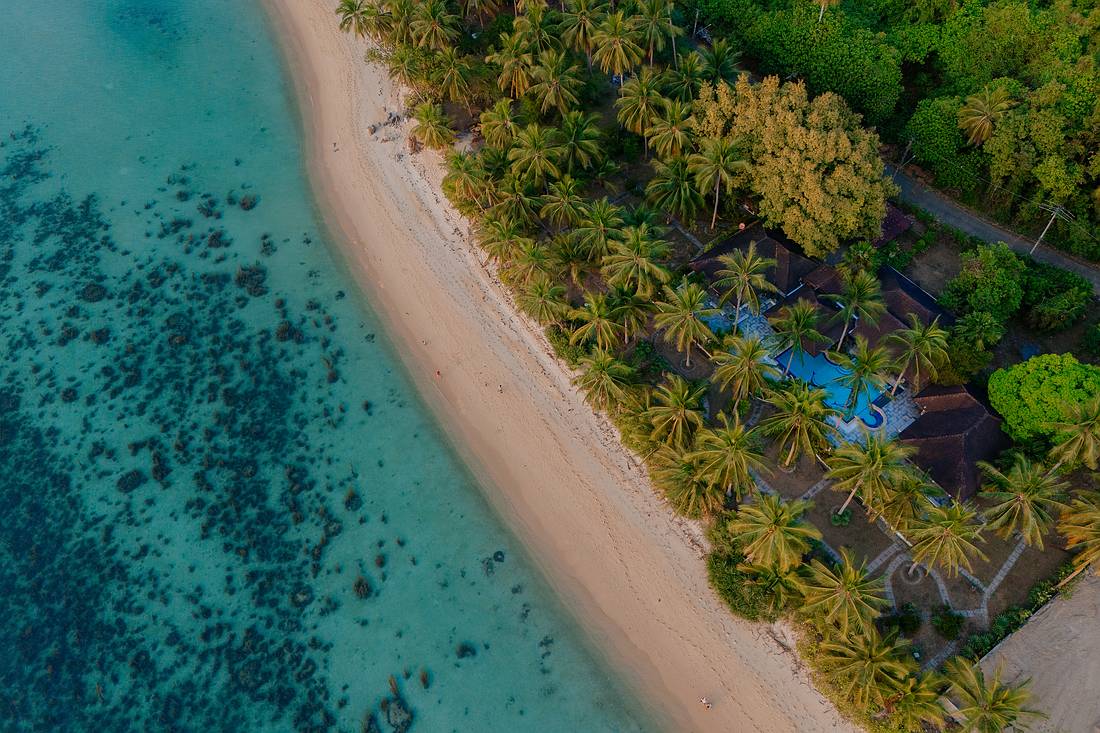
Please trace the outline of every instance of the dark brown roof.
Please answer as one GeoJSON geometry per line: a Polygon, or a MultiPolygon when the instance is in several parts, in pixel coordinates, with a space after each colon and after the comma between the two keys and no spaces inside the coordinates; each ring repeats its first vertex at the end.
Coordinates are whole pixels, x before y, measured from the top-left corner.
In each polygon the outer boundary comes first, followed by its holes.
{"type": "Polygon", "coordinates": [[[892,267],[884,265],[877,272],[882,288],[882,297],[889,311],[900,321],[908,324],[908,313],[913,313],[926,324],[938,317],[941,326],[947,328],[955,322],[953,316],[938,304],[935,298],[892,267]]]}
{"type": "Polygon", "coordinates": [[[840,294],[843,290],[843,281],[838,271],[832,266],[826,264],[822,264],[802,279],[805,285],[811,288],[819,294],[840,294]]]}
{"type": "Polygon", "coordinates": [[[980,487],[980,472],[975,463],[992,460],[1010,443],[1001,429],[1001,421],[984,403],[965,386],[930,386],[915,396],[915,401],[921,412],[920,417],[900,434],[901,441],[916,448],[914,462],[931,476],[946,491],[961,500],[973,496],[980,487]]]}
{"type": "Polygon", "coordinates": [[[767,272],[768,280],[778,288],[781,296],[787,296],[801,286],[803,278],[817,267],[817,263],[796,252],[796,246],[777,233],[767,231],[756,224],[744,230],[733,235],[693,260],[690,265],[694,271],[703,273],[710,279],[714,279],[723,266],[718,258],[736,250],[747,251],[750,243],[755,241],[757,251],[760,256],[776,260],[776,266],[767,272]]]}
{"type": "Polygon", "coordinates": [[[880,237],[873,243],[875,247],[879,247],[893,240],[912,227],[912,222],[907,215],[896,206],[887,202],[885,215],[881,226],[880,237]]]}

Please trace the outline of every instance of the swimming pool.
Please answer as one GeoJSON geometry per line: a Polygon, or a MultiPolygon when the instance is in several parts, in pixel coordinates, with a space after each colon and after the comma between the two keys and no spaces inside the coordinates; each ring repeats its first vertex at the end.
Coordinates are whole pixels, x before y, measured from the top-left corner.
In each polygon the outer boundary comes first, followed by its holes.
{"type": "MultiPolygon", "coordinates": [[[[824,389],[827,394],[826,403],[845,417],[851,394],[851,390],[838,380],[849,371],[829,360],[824,353],[813,355],[803,352],[795,355],[790,367],[790,374],[816,387],[824,389]]],[[[859,418],[867,427],[874,429],[882,425],[884,419],[881,412],[872,406],[883,393],[880,389],[865,388],[858,395],[852,415],[859,418]]],[[[785,368],[792,351],[788,349],[776,358],[780,368],[785,368]]]]}

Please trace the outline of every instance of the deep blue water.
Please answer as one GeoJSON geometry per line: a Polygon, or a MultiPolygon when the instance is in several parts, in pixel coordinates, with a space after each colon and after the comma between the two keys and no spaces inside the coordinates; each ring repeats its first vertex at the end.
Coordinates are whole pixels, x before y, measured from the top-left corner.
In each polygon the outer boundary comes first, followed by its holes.
{"type": "Polygon", "coordinates": [[[379,326],[329,252],[303,176],[292,104],[269,31],[256,0],[76,0],[62,4],[11,0],[0,23],[0,529],[0,730],[85,731],[367,730],[372,731],[635,731],[652,726],[589,647],[451,452],[402,372],[379,326]]]}

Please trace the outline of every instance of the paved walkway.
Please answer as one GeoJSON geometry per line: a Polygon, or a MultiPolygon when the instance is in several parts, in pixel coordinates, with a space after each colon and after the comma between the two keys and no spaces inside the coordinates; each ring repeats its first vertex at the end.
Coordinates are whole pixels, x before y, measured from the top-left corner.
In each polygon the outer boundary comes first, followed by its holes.
{"type": "MultiPolygon", "coordinates": [[[[1034,243],[982,217],[938,192],[927,187],[905,172],[897,170],[894,166],[886,165],[886,172],[901,189],[900,199],[926,210],[942,223],[987,242],[1005,242],[1015,251],[1025,254],[1029,252],[1034,243]]],[[[1093,284],[1095,294],[1100,295],[1100,265],[1090,264],[1042,244],[1031,256],[1038,261],[1054,265],[1077,273],[1093,284]]]]}

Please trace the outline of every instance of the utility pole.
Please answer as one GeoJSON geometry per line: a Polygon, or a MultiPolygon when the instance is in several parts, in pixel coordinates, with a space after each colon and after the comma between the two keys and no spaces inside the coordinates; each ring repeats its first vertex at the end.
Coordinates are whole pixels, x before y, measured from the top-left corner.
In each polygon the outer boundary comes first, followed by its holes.
{"type": "Polygon", "coordinates": [[[1060,219],[1064,221],[1069,222],[1073,220],[1073,215],[1059,204],[1052,204],[1044,203],[1039,205],[1040,208],[1051,213],[1051,217],[1028,254],[1033,254],[1041,243],[1046,234],[1056,219],[1060,219]]]}

